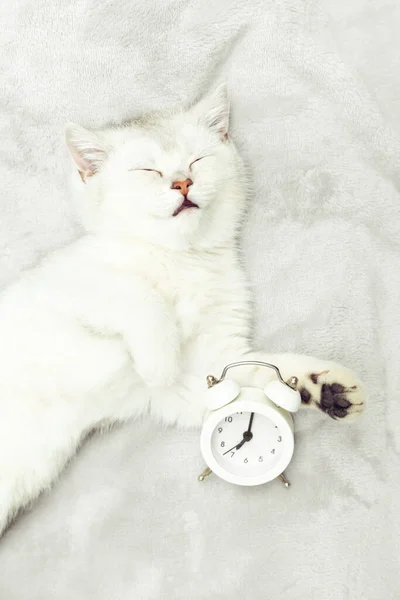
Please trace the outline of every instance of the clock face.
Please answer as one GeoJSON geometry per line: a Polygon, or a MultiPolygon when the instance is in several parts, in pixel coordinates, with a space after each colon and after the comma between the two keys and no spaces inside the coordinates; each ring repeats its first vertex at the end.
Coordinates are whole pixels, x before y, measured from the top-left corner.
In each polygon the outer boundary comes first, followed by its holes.
{"type": "Polygon", "coordinates": [[[257,412],[234,412],[222,418],[214,428],[211,438],[211,450],[216,461],[223,469],[239,477],[253,477],[261,476],[275,467],[281,462],[285,444],[284,436],[280,428],[269,418],[265,415],[257,412]]]}

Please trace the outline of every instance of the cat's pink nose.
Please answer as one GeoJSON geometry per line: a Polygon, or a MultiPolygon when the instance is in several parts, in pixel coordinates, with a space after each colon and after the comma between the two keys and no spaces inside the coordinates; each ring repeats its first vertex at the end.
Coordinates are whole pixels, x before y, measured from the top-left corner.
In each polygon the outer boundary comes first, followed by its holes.
{"type": "Polygon", "coordinates": [[[175,189],[180,191],[183,196],[186,196],[188,193],[189,187],[193,184],[192,180],[188,178],[188,179],[181,181],[176,181],[172,183],[171,189],[175,189]]]}

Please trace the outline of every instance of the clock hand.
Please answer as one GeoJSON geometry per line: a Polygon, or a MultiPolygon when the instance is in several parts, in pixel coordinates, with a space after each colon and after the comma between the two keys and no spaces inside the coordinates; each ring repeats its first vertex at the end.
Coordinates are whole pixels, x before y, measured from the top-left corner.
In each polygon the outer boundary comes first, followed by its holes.
{"type": "Polygon", "coordinates": [[[236,449],[237,450],[243,446],[243,444],[247,441],[244,439],[236,445],[234,446],[230,449],[223,453],[223,455],[224,455],[236,449]]]}
{"type": "Polygon", "coordinates": [[[236,450],[239,450],[248,440],[244,438],[243,438],[241,442],[236,446],[236,450]]]}
{"type": "Polygon", "coordinates": [[[244,443],[249,442],[253,438],[253,434],[251,430],[254,416],[254,411],[251,415],[249,423],[248,428],[243,434],[243,439],[236,448],[239,449],[244,443]]]}
{"type": "Polygon", "coordinates": [[[251,413],[251,414],[249,423],[247,432],[244,433],[246,434],[250,434],[251,432],[252,425],[254,417],[254,412],[251,413]]]}
{"type": "Polygon", "coordinates": [[[230,449],[223,453],[223,455],[224,455],[234,450],[239,450],[244,444],[252,439],[253,435],[251,431],[253,421],[254,417],[254,412],[251,413],[248,429],[243,434],[243,439],[236,445],[230,449]]]}

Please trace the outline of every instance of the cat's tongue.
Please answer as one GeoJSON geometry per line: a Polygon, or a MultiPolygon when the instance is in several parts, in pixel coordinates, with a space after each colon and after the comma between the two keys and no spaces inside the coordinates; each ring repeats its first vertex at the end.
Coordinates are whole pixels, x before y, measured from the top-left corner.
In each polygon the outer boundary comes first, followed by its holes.
{"type": "Polygon", "coordinates": [[[176,216],[186,209],[193,208],[199,208],[199,206],[190,200],[186,198],[185,198],[181,205],[174,211],[173,215],[174,217],[176,216]]]}

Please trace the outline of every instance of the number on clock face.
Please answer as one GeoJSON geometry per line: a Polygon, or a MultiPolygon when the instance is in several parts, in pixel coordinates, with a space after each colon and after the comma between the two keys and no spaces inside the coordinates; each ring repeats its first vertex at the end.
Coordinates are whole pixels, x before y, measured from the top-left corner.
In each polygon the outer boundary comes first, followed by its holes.
{"type": "Polygon", "coordinates": [[[267,417],[262,414],[246,412],[238,412],[225,417],[218,423],[213,432],[211,441],[213,454],[216,460],[226,469],[238,475],[244,475],[253,476],[261,474],[273,467],[280,458],[284,442],[280,429],[267,417]]]}

